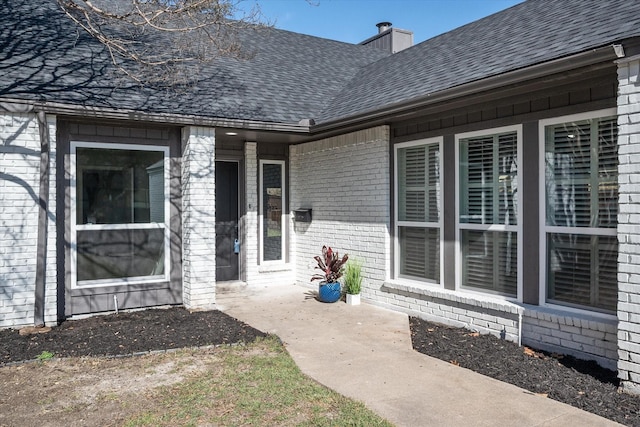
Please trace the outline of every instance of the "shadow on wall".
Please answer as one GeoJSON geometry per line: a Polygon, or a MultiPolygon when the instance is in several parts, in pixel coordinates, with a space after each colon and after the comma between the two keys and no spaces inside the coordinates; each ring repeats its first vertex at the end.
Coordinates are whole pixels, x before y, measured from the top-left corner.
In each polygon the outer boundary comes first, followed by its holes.
{"type": "Polygon", "coordinates": [[[297,220],[294,218],[293,220],[294,232],[298,234],[304,234],[308,231],[311,226],[311,222],[310,221],[306,222],[302,222],[297,220]]]}
{"type": "MultiPolygon", "coordinates": [[[[226,117],[230,111],[237,116],[257,118],[263,114],[262,107],[258,105],[246,105],[240,106],[230,103],[238,97],[249,98],[248,90],[233,73],[239,61],[216,57],[215,63],[194,63],[188,71],[191,80],[184,85],[169,81],[142,85],[127,76],[114,65],[109,53],[105,47],[78,27],[60,9],[55,1],[37,2],[30,0],[0,0],[0,13],[4,17],[0,27],[0,97],[44,102],[48,101],[65,104],[124,110],[131,110],[161,113],[207,114],[226,117]]],[[[155,38],[149,43],[160,43],[155,38]]]]}
{"type": "MultiPolygon", "coordinates": [[[[38,206],[44,206],[44,201],[39,198],[39,173],[40,151],[26,146],[18,145],[23,143],[19,138],[25,135],[31,145],[38,146],[39,142],[33,142],[31,134],[38,132],[36,117],[29,118],[21,115],[22,121],[12,134],[6,134],[6,129],[3,129],[3,138],[0,147],[0,158],[2,162],[0,170],[0,179],[2,186],[1,203],[10,207],[0,209],[0,240],[4,243],[7,250],[0,253],[3,267],[1,272],[0,291],[0,301],[22,300],[30,301],[29,292],[34,297],[36,247],[38,216],[38,206]],[[28,239],[32,244],[23,244],[28,239]]],[[[25,304],[21,304],[20,310],[30,310],[34,307],[27,308],[25,304]]],[[[55,218],[52,213],[48,211],[49,219],[55,218]]],[[[15,124],[11,117],[10,126],[15,124]]],[[[4,302],[5,307],[11,305],[4,302]]]]}

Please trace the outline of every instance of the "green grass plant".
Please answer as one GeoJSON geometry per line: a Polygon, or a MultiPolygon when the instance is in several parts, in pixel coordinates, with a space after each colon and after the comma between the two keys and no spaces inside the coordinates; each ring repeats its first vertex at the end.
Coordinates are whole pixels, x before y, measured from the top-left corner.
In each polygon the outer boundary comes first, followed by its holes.
{"type": "Polygon", "coordinates": [[[48,351],[44,350],[46,351],[42,351],[37,357],[37,360],[42,361],[46,361],[51,359],[55,356],[54,355],[52,352],[48,351]]]}
{"type": "Polygon", "coordinates": [[[344,286],[344,292],[348,294],[355,295],[361,293],[362,275],[362,265],[358,260],[350,259],[346,266],[345,271],[343,276],[344,286]]]}
{"type": "Polygon", "coordinates": [[[363,404],[347,398],[319,384],[301,372],[278,339],[272,336],[245,346],[224,347],[216,349],[216,357],[204,373],[178,384],[158,389],[155,396],[149,397],[158,401],[151,410],[137,415],[126,422],[125,426],[156,426],[245,425],[311,426],[392,426],[388,422],[367,409],[363,404]]]}

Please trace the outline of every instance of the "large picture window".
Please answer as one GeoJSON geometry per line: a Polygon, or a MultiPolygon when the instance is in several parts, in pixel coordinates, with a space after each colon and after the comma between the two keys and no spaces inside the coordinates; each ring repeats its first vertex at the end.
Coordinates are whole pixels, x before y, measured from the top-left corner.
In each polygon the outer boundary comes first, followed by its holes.
{"type": "Polygon", "coordinates": [[[441,145],[439,140],[427,140],[396,145],[396,234],[396,270],[399,277],[411,278],[436,283],[440,282],[441,186],[440,181],[441,145]]]}
{"type": "Polygon", "coordinates": [[[615,116],[603,117],[606,113],[616,114],[608,111],[541,122],[541,129],[545,138],[543,155],[545,203],[544,221],[545,237],[543,242],[546,278],[546,301],[553,303],[615,312],[617,301],[617,265],[618,245],[616,232],[618,208],[618,177],[617,120],[615,116]]]}
{"type": "Polygon", "coordinates": [[[168,148],[131,145],[71,142],[71,183],[72,251],[73,287],[166,280],[168,276],[168,181],[168,148]]]}
{"type": "Polygon", "coordinates": [[[520,128],[500,129],[490,133],[460,135],[458,139],[459,161],[459,211],[458,224],[461,253],[460,280],[461,288],[517,298],[519,278],[519,234],[518,230],[519,216],[518,190],[519,148],[520,128]]]}
{"type": "Polygon", "coordinates": [[[260,214],[261,244],[260,249],[261,261],[265,262],[276,261],[284,261],[285,235],[285,213],[286,209],[285,200],[285,162],[272,160],[260,160],[260,214]]]}

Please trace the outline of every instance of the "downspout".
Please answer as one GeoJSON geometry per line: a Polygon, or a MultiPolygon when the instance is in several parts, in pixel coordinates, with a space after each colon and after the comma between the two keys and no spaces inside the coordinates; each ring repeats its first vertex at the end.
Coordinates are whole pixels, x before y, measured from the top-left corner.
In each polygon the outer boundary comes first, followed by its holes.
{"type": "Polygon", "coordinates": [[[50,135],[48,130],[46,113],[42,111],[37,111],[37,117],[41,149],[40,158],[39,195],[38,201],[39,211],[38,219],[37,238],[36,269],[35,286],[34,321],[35,326],[40,327],[45,325],[45,301],[47,237],[47,214],[50,182],[49,178],[50,146],[50,135]]]}

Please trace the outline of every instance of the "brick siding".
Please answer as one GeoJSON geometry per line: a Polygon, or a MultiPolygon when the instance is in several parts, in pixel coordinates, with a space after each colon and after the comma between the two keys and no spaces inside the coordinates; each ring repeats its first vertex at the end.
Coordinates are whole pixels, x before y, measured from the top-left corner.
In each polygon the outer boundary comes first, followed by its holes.
{"type": "Polygon", "coordinates": [[[242,219],[242,229],[243,265],[242,271],[244,275],[244,279],[247,284],[253,284],[259,279],[258,270],[258,201],[257,176],[258,172],[257,151],[257,143],[253,142],[246,142],[244,147],[245,163],[245,214],[242,219]]]}
{"type": "MultiPolygon", "coordinates": [[[[38,123],[35,114],[17,114],[4,114],[0,116],[0,207],[0,284],[0,327],[17,327],[34,324],[36,257],[38,231],[40,159],[41,150],[38,123]]],[[[56,248],[55,243],[56,231],[55,209],[56,133],[55,116],[48,116],[47,123],[51,140],[49,202],[47,216],[48,229],[45,280],[45,323],[54,325],[57,320],[56,282],[56,248]]]]}
{"type": "Polygon", "coordinates": [[[490,334],[514,342],[519,342],[521,314],[525,311],[521,306],[510,302],[477,295],[461,293],[436,287],[415,286],[399,281],[387,281],[382,289],[376,292],[376,304],[401,311],[424,319],[457,327],[463,327],[486,334],[490,334]]]}
{"type": "Polygon", "coordinates": [[[534,348],[557,353],[571,355],[583,359],[594,360],[604,367],[615,370],[617,357],[617,325],[614,319],[597,318],[591,315],[580,315],[558,310],[532,306],[526,306],[522,330],[522,343],[534,348]]]}
{"type": "Polygon", "coordinates": [[[185,129],[186,142],[183,153],[182,170],[183,234],[183,302],[186,308],[213,308],[215,304],[215,282],[216,278],[215,237],[215,129],[202,127],[191,127],[185,129]]]}
{"type": "Polygon", "coordinates": [[[323,245],[328,245],[363,262],[363,285],[362,296],[365,301],[375,298],[374,293],[384,282],[390,269],[390,248],[389,229],[390,210],[389,127],[382,126],[335,137],[290,147],[291,209],[312,208],[312,221],[308,223],[299,222],[292,225],[292,245],[295,263],[295,278],[297,283],[310,286],[315,264],[313,257],[319,254],[323,245]]]}
{"type": "Polygon", "coordinates": [[[259,260],[259,238],[258,233],[259,227],[259,198],[258,177],[259,169],[257,143],[248,141],[245,145],[245,206],[246,212],[242,221],[243,227],[244,265],[243,269],[245,280],[248,286],[268,286],[294,283],[293,266],[291,262],[274,263],[262,265],[259,260]]]}
{"type": "Polygon", "coordinates": [[[640,200],[640,171],[640,55],[632,58],[621,60],[618,65],[618,103],[619,193],[618,236],[619,247],[618,266],[618,375],[622,382],[624,389],[636,393],[640,393],[640,214],[639,206],[640,200]]]}

